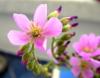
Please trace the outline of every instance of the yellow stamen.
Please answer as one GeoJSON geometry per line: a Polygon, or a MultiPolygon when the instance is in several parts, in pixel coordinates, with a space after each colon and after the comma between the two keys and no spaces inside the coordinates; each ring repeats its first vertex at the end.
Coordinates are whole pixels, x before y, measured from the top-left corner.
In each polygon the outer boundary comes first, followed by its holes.
{"type": "Polygon", "coordinates": [[[87,47],[83,48],[83,51],[89,53],[93,52],[93,49],[89,48],[90,47],[87,47]]]}
{"type": "Polygon", "coordinates": [[[34,38],[39,37],[40,36],[42,31],[40,27],[34,23],[31,23],[31,25],[28,33],[34,38]]]}

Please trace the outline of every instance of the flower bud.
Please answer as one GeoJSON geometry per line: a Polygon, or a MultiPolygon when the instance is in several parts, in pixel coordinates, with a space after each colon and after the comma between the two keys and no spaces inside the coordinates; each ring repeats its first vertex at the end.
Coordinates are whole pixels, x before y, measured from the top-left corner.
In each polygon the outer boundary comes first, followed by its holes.
{"type": "Polygon", "coordinates": [[[22,56],[24,54],[24,50],[23,45],[17,52],[17,56],[22,56]]]}
{"type": "Polygon", "coordinates": [[[64,41],[62,40],[58,40],[60,41],[57,41],[56,45],[59,46],[63,45],[64,41]]]}
{"type": "Polygon", "coordinates": [[[72,16],[68,17],[63,17],[61,20],[62,24],[65,25],[72,21],[74,21],[72,20],[79,18],[76,16],[72,16]]]}
{"type": "Polygon", "coordinates": [[[69,58],[67,54],[68,53],[63,52],[60,56],[56,58],[58,61],[62,62],[67,61],[65,60],[69,58]]]}
{"type": "Polygon", "coordinates": [[[65,34],[61,37],[61,40],[68,40],[74,36],[75,36],[75,32],[71,33],[65,34]]]}
{"type": "Polygon", "coordinates": [[[56,10],[52,12],[48,15],[48,19],[50,19],[52,17],[58,17],[60,14],[62,10],[62,6],[59,6],[56,10]]]}
{"type": "Polygon", "coordinates": [[[25,64],[27,64],[30,59],[31,61],[32,55],[31,53],[25,53],[22,57],[22,62],[25,64]]]}
{"type": "Polygon", "coordinates": [[[66,47],[67,49],[67,47],[70,43],[72,41],[67,41],[66,43],[65,41],[64,47],[66,47]]]}
{"type": "Polygon", "coordinates": [[[20,63],[25,65],[29,62],[27,60],[23,60],[25,61],[20,61],[22,62],[20,63]]]}
{"type": "Polygon", "coordinates": [[[70,21],[67,17],[63,17],[61,20],[62,24],[65,25],[69,23],[70,21]]]}
{"type": "Polygon", "coordinates": [[[18,50],[17,52],[17,56],[21,56],[25,53],[21,50],[18,50]]]}
{"type": "Polygon", "coordinates": [[[78,25],[78,23],[74,23],[70,26],[73,27],[79,26],[78,25]]]}
{"type": "Polygon", "coordinates": [[[71,29],[71,25],[69,24],[67,24],[63,26],[62,32],[65,32],[71,29]]]}
{"type": "Polygon", "coordinates": [[[66,18],[71,21],[71,20],[75,19],[79,19],[78,18],[77,16],[71,16],[66,18]]]}

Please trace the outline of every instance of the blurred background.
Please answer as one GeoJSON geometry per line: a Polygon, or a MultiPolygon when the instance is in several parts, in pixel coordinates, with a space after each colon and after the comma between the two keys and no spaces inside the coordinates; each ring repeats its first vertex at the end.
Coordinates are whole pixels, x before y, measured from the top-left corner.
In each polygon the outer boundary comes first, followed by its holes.
{"type": "MultiPolygon", "coordinates": [[[[63,11],[62,12],[61,17],[64,16],[70,16],[75,15],[79,17],[78,21],[80,25],[71,31],[75,31],[77,33],[75,37],[72,39],[72,43],[73,42],[79,38],[80,36],[81,35],[87,33],[87,34],[90,33],[94,33],[98,35],[100,35],[100,0],[0,0],[0,50],[2,55],[4,52],[5,56],[7,52],[7,55],[11,54],[16,55],[16,51],[18,50],[18,46],[15,46],[13,45],[8,41],[7,34],[11,29],[17,29],[19,30],[16,25],[13,19],[12,18],[13,13],[23,13],[27,15],[31,20],[32,18],[32,17],[36,8],[39,4],[43,4],[44,3],[48,4],[48,13],[54,10],[61,5],[63,7],[63,11]]],[[[41,59],[48,60],[48,58],[45,53],[44,55],[39,52],[38,51],[37,56],[41,59]]],[[[18,78],[14,76],[10,77],[8,78],[18,78]]],[[[72,50],[72,49],[73,48],[69,49],[72,50]]],[[[49,43],[48,44],[49,46],[49,43]]]]}

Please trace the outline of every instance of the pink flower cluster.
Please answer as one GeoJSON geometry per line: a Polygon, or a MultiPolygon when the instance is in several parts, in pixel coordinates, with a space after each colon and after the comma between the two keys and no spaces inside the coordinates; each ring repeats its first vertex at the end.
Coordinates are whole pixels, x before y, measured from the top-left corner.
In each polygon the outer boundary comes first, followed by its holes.
{"type": "Polygon", "coordinates": [[[80,59],[77,57],[71,57],[70,62],[72,66],[72,71],[77,78],[79,75],[83,78],[93,78],[94,74],[93,69],[95,70],[96,69],[99,67],[100,67],[100,60],[98,59],[94,59],[94,57],[100,56],[100,37],[99,37],[94,34],[90,34],[88,35],[86,34],[81,36],[79,41],[74,43],[73,46],[73,47],[76,52],[81,58],[80,59]]]}
{"type": "Polygon", "coordinates": [[[100,55],[100,37],[96,37],[96,35],[94,34],[85,35],[87,34],[83,35],[82,35],[79,41],[73,44],[73,47],[78,54],[83,57],[92,57],[100,55]]]}

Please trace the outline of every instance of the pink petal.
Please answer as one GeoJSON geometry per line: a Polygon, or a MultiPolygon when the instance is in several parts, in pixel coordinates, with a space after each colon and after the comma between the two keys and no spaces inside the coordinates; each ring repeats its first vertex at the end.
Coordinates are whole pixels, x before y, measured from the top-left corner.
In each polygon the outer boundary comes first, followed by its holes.
{"type": "Polygon", "coordinates": [[[79,44],[81,43],[75,42],[73,45],[74,50],[78,53],[82,52],[81,51],[81,47],[83,47],[79,44]]]}
{"type": "Polygon", "coordinates": [[[95,49],[96,47],[97,49],[98,44],[98,40],[95,34],[90,34],[88,40],[89,43],[88,44],[90,47],[95,49]]]}
{"type": "Polygon", "coordinates": [[[29,19],[23,14],[18,14],[14,13],[13,16],[14,19],[16,23],[19,27],[21,30],[26,31],[28,30],[28,27],[30,23],[29,19]]]}
{"type": "MultiPolygon", "coordinates": [[[[81,71],[79,66],[75,66],[77,67],[72,67],[72,72],[76,78],[77,77],[78,77],[80,73],[80,71],[81,71]]],[[[74,64],[74,63],[73,62],[73,64],[74,64]]]]}
{"type": "Polygon", "coordinates": [[[73,66],[77,66],[75,67],[79,66],[80,62],[80,60],[76,57],[71,57],[70,62],[70,64],[73,66]]]}
{"type": "Polygon", "coordinates": [[[43,37],[39,38],[38,38],[34,40],[34,44],[36,48],[37,47],[40,51],[46,51],[47,45],[47,39],[46,39],[43,37]]]}
{"type": "Polygon", "coordinates": [[[100,67],[100,61],[93,59],[90,60],[92,67],[93,65],[93,69],[94,67],[95,69],[99,67],[100,67]]]}
{"type": "Polygon", "coordinates": [[[91,69],[87,69],[83,71],[82,74],[83,78],[93,78],[94,74],[92,70],[91,69]]]}
{"type": "Polygon", "coordinates": [[[100,36],[97,37],[99,43],[100,45],[100,36]]]}
{"type": "Polygon", "coordinates": [[[80,54],[79,55],[83,57],[91,57],[92,55],[92,53],[87,53],[83,51],[82,51],[78,53],[80,54]]]}
{"type": "Polygon", "coordinates": [[[28,43],[29,39],[29,37],[23,32],[18,31],[14,30],[10,31],[8,34],[8,38],[11,43],[15,45],[24,45],[28,43]]]}
{"type": "Polygon", "coordinates": [[[61,24],[60,20],[56,19],[58,18],[52,17],[46,24],[44,27],[44,31],[43,34],[48,37],[51,36],[49,37],[54,37],[60,35],[60,34],[62,31],[62,22],[61,24]]]}
{"type": "Polygon", "coordinates": [[[34,20],[34,22],[41,26],[45,26],[44,25],[47,19],[47,4],[42,4],[38,6],[35,12],[33,20],[34,20]]]}
{"type": "Polygon", "coordinates": [[[100,49],[96,50],[96,51],[92,53],[92,56],[100,56],[100,49]]]}
{"type": "Polygon", "coordinates": [[[81,45],[81,47],[87,46],[88,42],[88,36],[89,35],[85,34],[81,36],[79,42],[81,45]]]}

